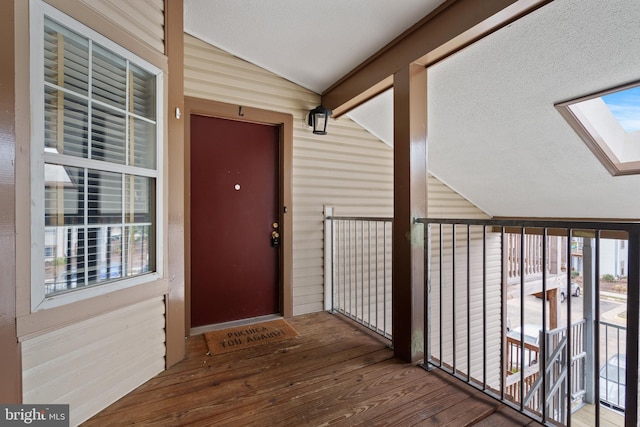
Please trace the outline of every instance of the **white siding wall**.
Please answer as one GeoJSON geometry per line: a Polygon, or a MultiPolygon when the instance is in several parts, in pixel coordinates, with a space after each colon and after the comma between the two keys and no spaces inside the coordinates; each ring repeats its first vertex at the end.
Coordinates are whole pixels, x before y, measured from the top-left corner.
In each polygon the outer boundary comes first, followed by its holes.
{"type": "Polygon", "coordinates": [[[164,54],[164,0],[77,0],[83,3],[122,26],[124,30],[130,33],[160,52],[164,54]]]}
{"type": "Polygon", "coordinates": [[[364,215],[391,216],[393,187],[392,164],[392,150],[347,117],[330,121],[327,136],[314,136],[306,124],[307,112],[320,103],[319,95],[190,36],[185,35],[185,95],[193,97],[293,114],[294,120],[293,167],[293,281],[294,315],[323,310],[324,289],[323,284],[323,205],[335,206],[335,215],[364,215]]]}
{"type": "Polygon", "coordinates": [[[22,342],[23,386],[23,398],[25,403],[57,404],[70,404],[71,425],[76,425],[90,417],[163,370],[165,349],[164,328],[164,298],[157,298],[96,317],[22,342]]]}

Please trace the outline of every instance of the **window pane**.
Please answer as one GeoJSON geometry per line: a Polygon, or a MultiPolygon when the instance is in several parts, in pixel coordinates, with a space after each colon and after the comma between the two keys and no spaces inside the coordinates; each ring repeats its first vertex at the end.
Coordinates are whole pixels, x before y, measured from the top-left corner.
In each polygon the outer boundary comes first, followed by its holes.
{"type": "Polygon", "coordinates": [[[126,232],[125,237],[125,252],[127,255],[125,272],[127,276],[133,276],[149,272],[155,270],[155,265],[150,265],[151,255],[151,249],[155,246],[151,237],[151,226],[146,225],[144,226],[133,226],[125,227],[126,232]]]}
{"type": "Polygon", "coordinates": [[[87,280],[89,285],[111,281],[123,277],[122,270],[122,257],[121,230],[121,226],[102,226],[104,227],[89,228],[87,231],[87,245],[86,262],[87,280]]]}
{"type": "Polygon", "coordinates": [[[80,94],[86,95],[88,91],[88,40],[50,20],[45,18],[44,43],[45,47],[44,64],[46,82],[56,85],[80,94]]]}
{"type": "Polygon", "coordinates": [[[143,120],[131,118],[133,124],[130,128],[130,146],[129,150],[130,160],[130,165],[134,166],[143,167],[149,169],[155,169],[156,165],[156,126],[143,120]]]}
{"type": "Polygon", "coordinates": [[[65,292],[80,287],[84,286],[82,263],[79,263],[78,250],[79,248],[79,231],[83,229],[76,227],[45,227],[45,294],[48,295],[65,292]]]}
{"type": "Polygon", "coordinates": [[[126,101],[126,61],[122,58],[97,44],[93,43],[92,84],[92,90],[93,98],[111,105],[125,111],[126,101]]]}
{"type": "Polygon", "coordinates": [[[118,113],[108,108],[95,105],[92,111],[92,133],[91,158],[124,165],[125,161],[126,131],[124,114],[118,113]]]}
{"type": "Polygon", "coordinates": [[[84,170],[81,168],[70,167],[53,164],[45,164],[45,225],[50,226],[55,226],[84,224],[84,170]]]}
{"type": "Polygon", "coordinates": [[[127,175],[125,175],[125,223],[150,223],[155,220],[154,215],[155,198],[154,196],[155,180],[151,178],[127,175]]]}
{"type": "Polygon", "coordinates": [[[89,170],[87,190],[88,196],[88,224],[110,224],[122,222],[122,174],[101,171],[89,170]]]}
{"type": "Polygon", "coordinates": [[[87,152],[88,112],[87,102],[82,99],[51,88],[45,88],[45,150],[57,153],[86,158],[87,152]]]}
{"type": "Polygon", "coordinates": [[[132,80],[130,84],[132,85],[131,98],[132,96],[129,112],[145,117],[149,119],[155,120],[156,114],[155,108],[156,104],[155,90],[156,84],[155,76],[132,64],[130,67],[132,73],[130,77],[132,80]]]}

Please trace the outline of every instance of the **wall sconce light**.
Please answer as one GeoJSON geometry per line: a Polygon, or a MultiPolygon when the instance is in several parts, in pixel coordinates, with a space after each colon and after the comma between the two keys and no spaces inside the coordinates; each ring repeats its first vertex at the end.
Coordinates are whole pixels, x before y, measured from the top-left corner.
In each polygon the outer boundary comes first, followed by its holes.
{"type": "Polygon", "coordinates": [[[327,134],[326,130],[328,121],[332,113],[332,111],[325,108],[321,105],[320,105],[315,108],[309,112],[308,121],[309,126],[313,126],[313,133],[319,135],[325,135],[327,134]]]}

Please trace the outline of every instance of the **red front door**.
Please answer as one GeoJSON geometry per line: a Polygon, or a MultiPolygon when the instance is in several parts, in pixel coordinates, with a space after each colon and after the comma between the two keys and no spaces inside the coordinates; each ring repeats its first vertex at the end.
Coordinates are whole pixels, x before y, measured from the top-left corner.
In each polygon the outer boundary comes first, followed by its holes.
{"type": "Polygon", "coordinates": [[[270,314],[279,313],[278,247],[272,246],[272,232],[280,233],[278,221],[279,153],[279,127],[202,116],[191,115],[191,292],[191,326],[195,327],[270,314]]]}

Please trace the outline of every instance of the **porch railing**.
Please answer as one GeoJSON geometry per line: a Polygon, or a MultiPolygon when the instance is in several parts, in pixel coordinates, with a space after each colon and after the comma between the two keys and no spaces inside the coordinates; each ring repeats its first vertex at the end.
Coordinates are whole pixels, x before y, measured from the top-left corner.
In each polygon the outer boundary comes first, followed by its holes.
{"type": "Polygon", "coordinates": [[[524,406],[532,408],[539,413],[544,403],[547,413],[553,414],[553,420],[566,425],[568,409],[565,402],[570,401],[570,408],[574,408],[583,403],[586,393],[586,374],[585,327],[586,323],[584,319],[572,324],[573,346],[569,349],[567,345],[567,328],[563,327],[548,331],[543,339],[543,351],[546,368],[544,375],[539,375],[537,370],[535,377],[525,375],[525,388],[524,406]],[[567,373],[567,355],[569,353],[571,374],[567,373]],[[569,376],[572,380],[571,388],[566,387],[569,376]],[[571,390],[571,400],[568,399],[568,390],[571,390]],[[546,379],[546,384],[541,380],[546,379]]]}
{"type": "Polygon", "coordinates": [[[392,254],[392,218],[350,217],[328,216],[325,220],[325,252],[328,259],[325,265],[328,270],[325,275],[332,282],[326,287],[332,289],[332,293],[325,298],[331,302],[330,310],[348,317],[388,339],[392,339],[392,318],[391,314],[392,282],[391,270],[392,254]]]}
{"type": "Polygon", "coordinates": [[[544,262],[541,251],[541,235],[525,235],[523,242],[518,235],[508,234],[504,237],[507,239],[506,246],[507,260],[505,268],[510,281],[516,281],[520,278],[521,270],[526,275],[542,275],[544,267],[544,262]]]}
{"type": "Polygon", "coordinates": [[[418,219],[425,227],[425,368],[440,369],[546,425],[571,425],[572,414],[584,404],[594,404],[593,425],[599,425],[601,397],[598,392],[605,386],[599,372],[607,353],[601,353],[602,343],[608,343],[607,334],[619,333],[617,329],[600,321],[599,282],[600,241],[603,235],[629,240],[629,260],[627,323],[624,349],[626,391],[623,400],[626,404],[625,426],[638,425],[638,329],[640,293],[640,224],[604,222],[522,221],[418,219]],[[591,266],[585,266],[585,281],[582,291],[585,307],[580,315],[572,314],[572,292],[566,292],[566,302],[559,303],[560,288],[571,289],[571,274],[565,274],[560,285],[538,271],[547,269],[543,262],[538,269],[527,271],[526,262],[518,262],[518,292],[508,292],[509,280],[512,274],[508,251],[514,252],[513,242],[525,242],[515,246],[519,260],[524,260],[526,250],[534,254],[536,259],[547,260],[550,248],[548,236],[559,236],[560,254],[556,259],[571,260],[571,240],[577,236],[586,239],[585,259],[591,259],[591,266]],[[525,311],[525,295],[539,295],[552,300],[542,303],[535,315],[525,311]],[[524,320],[538,324],[541,334],[540,345],[528,342],[524,320]],[[507,338],[507,325],[517,323],[523,326],[517,343],[507,338]],[[519,299],[516,312],[508,310],[508,298],[519,299]],[[540,275],[540,285],[532,284],[529,276],[540,275]],[[536,350],[540,354],[533,364],[536,350]],[[551,313],[555,306],[559,313],[551,313]]]}

